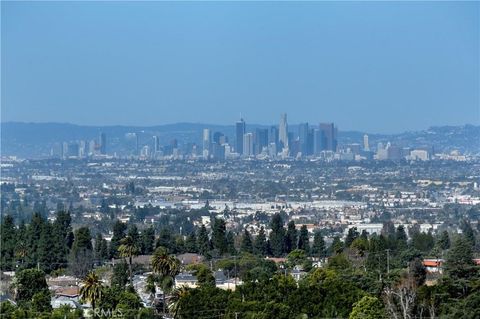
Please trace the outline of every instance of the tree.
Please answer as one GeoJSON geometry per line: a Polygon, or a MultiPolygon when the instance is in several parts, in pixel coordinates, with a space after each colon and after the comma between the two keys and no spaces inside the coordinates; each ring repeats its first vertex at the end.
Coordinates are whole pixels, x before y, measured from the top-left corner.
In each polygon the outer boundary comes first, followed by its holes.
{"type": "Polygon", "coordinates": [[[132,261],[133,258],[139,254],[140,250],[136,243],[131,235],[127,235],[127,236],[123,238],[120,242],[121,243],[118,249],[120,254],[120,257],[124,258],[128,258],[129,272],[130,284],[133,285],[132,261]]]}
{"type": "Polygon", "coordinates": [[[408,238],[406,233],[405,228],[403,225],[399,225],[397,228],[396,233],[396,243],[398,248],[401,249],[405,249],[407,246],[408,242],[408,238]]]}
{"type": "Polygon", "coordinates": [[[95,252],[95,259],[99,262],[105,261],[109,257],[108,250],[108,244],[106,240],[102,237],[101,233],[97,233],[95,240],[95,244],[94,248],[95,252]]]}
{"type": "Polygon", "coordinates": [[[446,275],[455,280],[462,279],[469,279],[473,277],[476,273],[476,269],[475,264],[473,260],[473,255],[472,248],[470,240],[463,236],[458,236],[453,242],[453,243],[447,254],[444,266],[444,271],[446,275]]]}
{"type": "Polygon", "coordinates": [[[475,245],[475,233],[469,221],[465,219],[461,221],[460,227],[463,235],[473,248],[475,245]]]}
{"type": "Polygon", "coordinates": [[[268,244],[266,238],[265,231],[263,226],[260,227],[259,233],[256,237],[254,241],[253,250],[254,248],[254,253],[261,256],[266,256],[268,253],[268,244]]]}
{"type": "Polygon", "coordinates": [[[63,255],[64,253],[62,248],[59,252],[54,249],[57,248],[59,239],[55,240],[53,232],[53,226],[48,222],[42,224],[42,227],[40,237],[37,248],[37,263],[41,268],[43,270],[48,273],[55,269],[65,265],[66,264],[62,264],[63,255]]]}
{"type": "Polygon", "coordinates": [[[142,231],[140,242],[141,253],[147,255],[152,254],[154,249],[155,235],[155,231],[153,227],[149,227],[142,231]]]}
{"type": "Polygon", "coordinates": [[[236,255],[237,253],[235,246],[235,237],[233,232],[232,231],[228,231],[226,236],[227,248],[227,253],[231,255],[236,255]]]}
{"type": "Polygon", "coordinates": [[[292,219],[287,225],[287,229],[285,239],[285,252],[288,253],[297,248],[298,236],[294,221],[292,219]]]}
{"type": "Polygon", "coordinates": [[[409,263],[409,272],[411,276],[412,276],[417,287],[418,287],[424,284],[426,279],[426,269],[421,259],[419,258],[415,258],[414,260],[409,263]]]}
{"type": "Polygon", "coordinates": [[[300,230],[298,244],[298,249],[300,249],[304,251],[308,254],[309,254],[310,250],[309,236],[307,227],[306,225],[302,225],[300,230]]]}
{"type": "Polygon", "coordinates": [[[303,265],[307,260],[307,256],[304,250],[298,249],[296,249],[292,251],[287,255],[287,261],[290,268],[292,268],[298,265],[303,265]]]}
{"type": "Polygon", "coordinates": [[[62,244],[65,244],[69,249],[72,247],[74,236],[71,225],[71,217],[70,212],[62,211],[57,211],[56,218],[53,224],[54,228],[54,231],[59,239],[62,240],[62,244]]]}
{"type": "Polygon", "coordinates": [[[449,234],[447,230],[444,230],[440,235],[437,240],[437,244],[440,249],[442,250],[446,250],[450,248],[450,238],[449,234]]]}
{"type": "Polygon", "coordinates": [[[197,239],[196,235],[194,231],[192,231],[187,237],[185,241],[185,247],[186,251],[190,253],[194,253],[198,252],[197,243],[197,239]]]}
{"type": "Polygon", "coordinates": [[[43,291],[35,293],[32,298],[31,307],[34,312],[39,313],[49,313],[52,311],[51,300],[51,295],[49,291],[47,290],[43,290],[43,291]]]}
{"type": "Polygon", "coordinates": [[[103,286],[101,281],[97,275],[93,272],[89,272],[82,281],[82,284],[80,290],[80,295],[82,300],[88,302],[92,305],[92,310],[95,310],[95,306],[98,301],[102,298],[103,292],[103,286]]]}
{"type": "Polygon", "coordinates": [[[124,261],[121,262],[114,265],[112,274],[111,279],[111,286],[113,287],[117,287],[123,289],[129,281],[129,268],[128,264],[124,261]]]}
{"type": "Polygon", "coordinates": [[[403,273],[399,281],[391,286],[387,285],[384,289],[383,293],[383,297],[388,315],[393,318],[411,319],[412,315],[415,305],[417,297],[417,288],[414,277],[407,273],[403,273]]]}
{"type": "Polygon", "coordinates": [[[166,248],[169,252],[170,253],[175,253],[177,250],[175,239],[171,229],[168,227],[164,227],[159,231],[159,236],[156,242],[156,247],[162,247],[166,248]]]}
{"type": "Polygon", "coordinates": [[[330,249],[332,254],[338,254],[342,252],[344,247],[344,245],[339,236],[335,236],[331,245],[330,249]]]}
{"type": "Polygon", "coordinates": [[[206,257],[209,257],[210,245],[208,233],[206,227],[202,223],[202,225],[199,230],[197,238],[197,247],[199,251],[200,254],[206,257]]]}
{"type": "Polygon", "coordinates": [[[143,308],[142,302],[140,298],[133,289],[131,291],[127,290],[122,291],[118,297],[118,303],[116,309],[122,310],[122,316],[129,317],[137,318],[138,309],[143,308]]]}
{"type": "Polygon", "coordinates": [[[322,235],[320,231],[316,231],[314,234],[313,246],[311,251],[313,256],[321,258],[325,257],[326,253],[326,247],[325,242],[322,235]]]}
{"type": "Polygon", "coordinates": [[[225,254],[228,250],[228,247],[226,235],[226,225],[224,220],[222,219],[214,218],[212,228],[212,245],[214,249],[218,250],[218,253],[221,255],[225,254]]]}
{"type": "Polygon", "coordinates": [[[206,265],[202,264],[196,264],[192,266],[192,267],[194,271],[194,274],[197,278],[198,285],[201,287],[215,287],[215,277],[214,277],[212,272],[206,265]]]}
{"type": "MultiPolygon", "coordinates": [[[[176,257],[172,255],[168,255],[167,250],[163,247],[158,247],[155,251],[151,261],[153,271],[161,276],[159,279],[162,282],[166,281],[169,277],[173,279],[177,276],[180,271],[180,261],[176,257]]],[[[163,312],[166,313],[165,290],[163,293],[163,312]]]]}
{"type": "Polygon", "coordinates": [[[349,319],[378,319],[387,318],[384,306],[382,302],[378,298],[370,296],[364,296],[358,302],[354,303],[352,311],[349,316],[349,319]]]}
{"type": "Polygon", "coordinates": [[[242,238],[241,243],[241,249],[240,247],[241,252],[244,252],[253,253],[253,245],[251,236],[248,230],[245,228],[242,238]]]}
{"type": "Polygon", "coordinates": [[[88,227],[81,227],[75,231],[74,240],[70,254],[70,261],[69,265],[71,269],[75,276],[80,277],[84,277],[92,267],[93,263],[93,249],[92,245],[90,232],[88,227]]]}
{"type": "Polygon", "coordinates": [[[48,293],[48,286],[46,281],[44,272],[36,269],[26,269],[20,271],[16,273],[13,284],[15,291],[15,301],[20,304],[31,301],[33,296],[37,293],[46,292],[48,293]]]}
{"type": "Polygon", "coordinates": [[[178,316],[182,309],[181,308],[181,301],[182,299],[186,299],[189,294],[191,290],[192,289],[185,286],[180,286],[173,291],[171,295],[170,301],[169,308],[170,313],[172,314],[174,318],[178,318],[178,316]]]}
{"type": "Polygon", "coordinates": [[[126,224],[122,223],[122,222],[118,220],[114,223],[113,230],[113,235],[110,244],[110,257],[115,259],[118,255],[118,248],[120,245],[120,241],[126,236],[125,231],[126,233],[127,228],[126,224]]]}
{"type": "Polygon", "coordinates": [[[277,212],[272,218],[270,226],[271,228],[271,232],[269,236],[270,247],[273,256],[278,257],[282,256],[284,252],[285,234],[285,230],[283,226],[283,221],[281,215],[277,212]]]}
{"type": "Polygon", "coordinates": [[[356,227],[351,227],[353,228],[349,228],[345,241],[345,247],[350,247],[351,243],[360,236],[359,232],[358,232],[356,227]]]}
{"type": "Polygon", "coordinates": [[[1,236],[0,239],[0,269],[5,270],[12,270],[14,267],[15,258],[16,234],[16,230],[13,218],[9,215],[5,215],[2,220],[0,231],[1,236]]]}

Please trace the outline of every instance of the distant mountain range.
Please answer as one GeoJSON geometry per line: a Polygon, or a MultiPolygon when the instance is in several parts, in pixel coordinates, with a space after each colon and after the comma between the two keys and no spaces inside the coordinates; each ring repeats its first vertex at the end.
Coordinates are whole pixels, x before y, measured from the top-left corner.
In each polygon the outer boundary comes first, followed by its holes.
{"type": "MultiPolygon", "coordinates": [[[[6,122],[1,124],[1,150],[2,156],[17,156],[21,158],[44,158],[58,152],[63,142],[88,141],[98,138],[101,131],[107,134],[107,151],[110,155],[116,152],[122,155],[131,145],[127,138],[130,133],[137,133],[139,140],[139,146],[152,145],[152,136],[158,135],[161,145],[168,145],[176,138],[180,149],[187,149],[194,143],[201,145],[202,132],[205,127],[211,129],[212,133],[218,131],[223,133],[233,141],[234,133],[234,125],[215,125],[195,123],[181,123],[152,126],[87,126],[64,123],[38,123],[6,122]]],[[[432,147],[437,151],[446,151],[457,150],[463,153],[474,154],[480,154],[480,126],[470,125],[462,126],[440,126],[432,127],[426,130],[393,134],[371,134],[355,131],[339,131],[338,136],[339,145],[355,143],[363,144],[363,134],[369,134],[370,145],[374,147],[379,142],[389,142],[405,147],[432,147]]],[[[270,127],[265,125],[247,125],[247,131],[253,131],[257,128],[265,128],[270,127]]],[[[298,125],[289,125],[289,131],[298,132],[298,125]]]]}

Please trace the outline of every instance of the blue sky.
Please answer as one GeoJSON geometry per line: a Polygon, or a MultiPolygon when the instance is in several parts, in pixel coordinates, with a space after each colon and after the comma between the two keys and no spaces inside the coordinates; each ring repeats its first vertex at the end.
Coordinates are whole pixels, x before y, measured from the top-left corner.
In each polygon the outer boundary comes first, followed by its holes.
{"type": "Polygon", "coordinates": [[[265,124],[278,123],[281,112],[288,112],[289,123],[335,121],[340,129],[388,132],[423,129],[431,125],[480,123],[479,2],[303,2],[299,3],[247,2],[140,2],[2,2],[1,24],[2,82],[2,121],[63,122],[94,125],[152,125],[180,122],[228,124],[237,120],[241,113],[247,122],[265,124]]]}

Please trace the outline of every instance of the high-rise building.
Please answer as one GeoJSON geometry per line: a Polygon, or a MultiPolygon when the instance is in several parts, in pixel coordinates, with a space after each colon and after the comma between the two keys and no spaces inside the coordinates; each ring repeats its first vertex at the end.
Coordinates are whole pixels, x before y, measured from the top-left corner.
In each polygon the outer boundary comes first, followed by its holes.
{"type": "Polygon", "coordinates": [[[255,132],[255,154],[260,154],[265,146],[266,148],[268,144],[268,129],[265,129],[257,128],[255,132]]]}
{"type": "Polygon", "coordinates": [[[288,132],[287,115],[288,114],[284,113],[280,115],[282,116],[281,117],[279,125],[279,140],[280,146],[286,149],[288,149],[289,144],[288,143],[288,132]]]}
{"type": "Polygon", "coordinates": [[[269,128],[268,141],[269,145],[273,143],[275,144],[275,148],[277,149],[279,142],[279,134],[278,129],[276,126],[272,126],[269,128]]]}
{"type": "Polygon", "coordinates": [[[334,123],[320,123],[321,138],[322,144],[322,150],[331,151],[336,152],[337,146],[337,131],[334,125],[334,123]]]}
{"type": "Polygon", "coordinates": [[[106,135],[103,131],[101,134],[100,132],[100,154],[105,155],[107,154],[107,140],[106,135]]]}
{"type": "Polygon", "coordinates": [[[224,160],[225,158],[225,145],[223,145],[219,143],[214,142],[213,144],[212,142],[212,153],[214,159],[217,160],[224,160]]]}
{"type": "Polygon", "coordinates": [[[238,154],[242,155],[244,152],[243,147],[244,143],[244,137],[246,130],[246,126],[245,122],[243,118],[239,120],[241,121],[236,122],[235,137],[235,150],[238,154]]]}
{"type": "Polygon", "coordinates": [[[219,132],[214,132],[213,137],[213,142],[218,144],[219,144],[219,145],[224,143],[221,143],[221,140],[224,135],[223,133],[219,132]]]}
{"type": "Polygon", "coordinates": [[[207,128],[203,130],[203,152],[204,156],[208,157],[210,155],[211,141],[211,133],[210,129],[207,128]]]}
{"type": "Polygon", "coordinates": [[[76,142],[72,142],[67,144],[67,152],[66,157],[78,157],[79,155],[79,144],[76,142]]]}
{"type": "Polygon", "coordinates": [[[251,156],[255,155],[254,152],[254,138],[253,133],[246,133],[245,135],[244,133],[243,146],[243,155],[246,156],[251,156]]]}
{"type": "Polygon", "coordinates": [[[303,156],[308,155],[308,143],[309,127],[308,123],[301,123],[298,128],[299,148],[303,156]]]}
{"type": "Polygon", "coordinates": [[[157,136],[153,136],[153,148],[154,154],[156,154],[160,152],[160,146],[159,137],[157,136]]]}
{"type": "Polygon", "coordinates": [[[369,150],[370,152],[369,145],[369,138],[367,134],[366,133],[363,137],[363,145],[364,151],[368,152],[369,150]]]}
{"type": "Polygon", "coordinates": [[[322,131],[319,129],[314,129],[313,134],[313,152],[315,155],[319,155],[323,149],[322,148],[322,131]]]}

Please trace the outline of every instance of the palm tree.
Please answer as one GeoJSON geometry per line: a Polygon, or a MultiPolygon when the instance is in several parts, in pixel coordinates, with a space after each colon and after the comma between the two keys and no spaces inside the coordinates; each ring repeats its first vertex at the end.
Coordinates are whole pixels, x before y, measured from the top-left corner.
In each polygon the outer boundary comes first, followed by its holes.
{"type": "Polygon", "coordinates": [[[123,238],[120,242],[121,245],[118,248],[119,254],[120,252],[120,257],[127,258],[128,258],[129,270],[129,275],[130,283],[133,287],[132,268],[132,260],[134,256],[138,256],[140,249],[131,236],[127,235],[127,236],[123,238]]]}
{"type": "Polygon", "coordinates": [[[95,305],[98,300],[102,298],[103,292],[103,286],[101,281],[97,275],[91,270],[85,277],[82,281],[82,286],[80,289],[80,293],[81,299],[85,301],[90,302],[92,306],[92,310],[95,310],[95,305]]]}
{"type": "Polygon", "coordinates": [[[166,313],[166,306],[165,295],[166,291],[170,290],[174,285],[174,278],[179,274],[180,270],[180,262],[174,255],[169,255],[164,247],[158,247],[155,251],[151,261],[152,267],[154,272],[160,275],[160,284],[162,288],[163,292],[163,312],[166,313]]]}
{"type": "Polygon", "coordinates": [[[184,286],[180,286],[173,291],[171,295],[170,301],[169,308],[170,313],[172,314],[174,318],[178,318],[179,314],[181,311],[181,300],[187,296],[190,292],[191,288],[184,286]]]}

